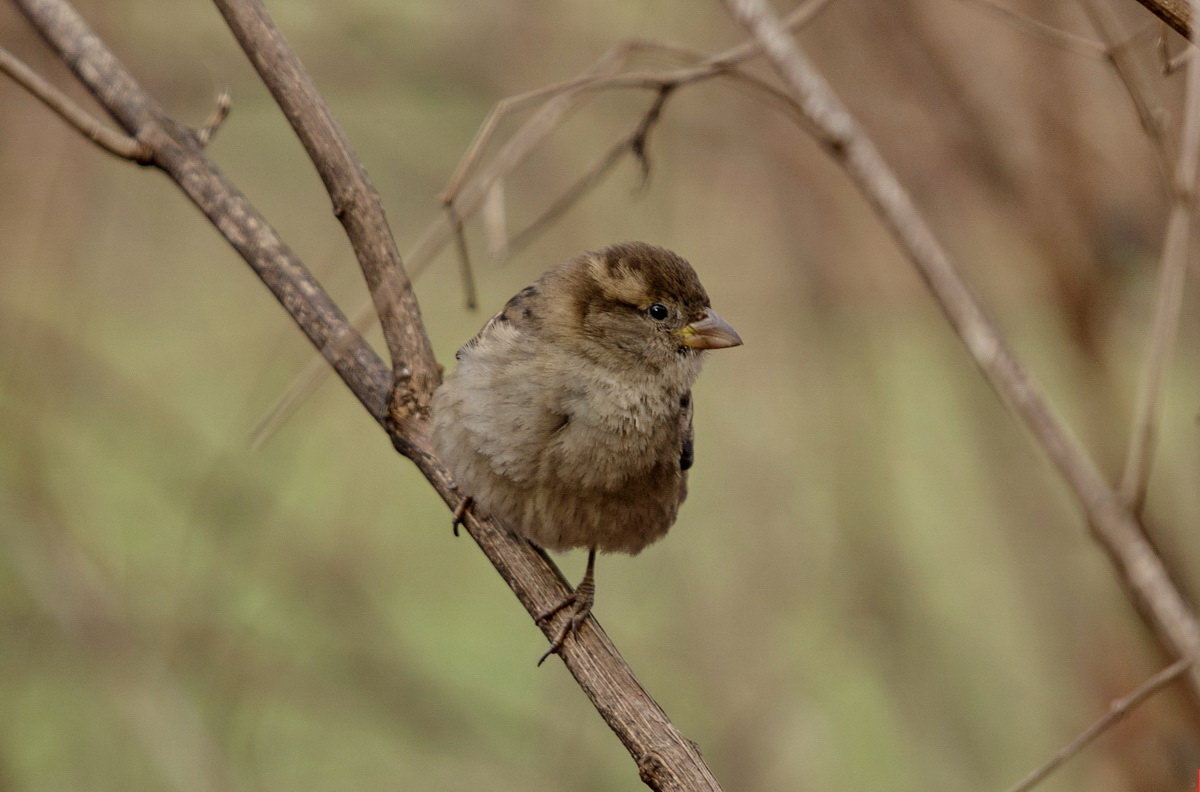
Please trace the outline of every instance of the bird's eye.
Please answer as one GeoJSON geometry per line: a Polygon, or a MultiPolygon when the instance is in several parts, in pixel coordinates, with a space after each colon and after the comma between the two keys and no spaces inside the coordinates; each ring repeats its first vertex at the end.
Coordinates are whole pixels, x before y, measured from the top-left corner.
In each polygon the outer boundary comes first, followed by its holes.
{"type": "Polygon", "coordinates": [[[653,303],[648,307],[647,312],[652,319],[660,321],[665,320],[669,315],[669,309],[665,306],[659,303],[653,303]]]}

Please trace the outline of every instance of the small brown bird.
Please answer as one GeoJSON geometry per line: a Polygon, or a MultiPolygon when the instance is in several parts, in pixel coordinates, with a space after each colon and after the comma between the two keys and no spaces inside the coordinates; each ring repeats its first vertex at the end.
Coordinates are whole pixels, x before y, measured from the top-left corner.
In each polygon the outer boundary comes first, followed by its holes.
{"type": "Polygon", "coordinates": [[[689,263],[672,251],[633,241],[583,254],[549,270],[533,285],[516,294],[457,354],[458,363],[433,398],[433,440],[437,452],[466,498],[455,520],[471,502],[535,545],[556,551],[585,546],[589,552],[586,573],[578,588],[559,605],[539,617],[539,623],[568,608],[571,614],[539,663],[558,649],[590,612],[594,598],[594,564],[596,551],[637,553],[668,532],[686,495],[687,472],[693,463],[692,386],[699,373],[704,350],[741,345],[739,334],[711,309],[708,296],[689,263]]]}

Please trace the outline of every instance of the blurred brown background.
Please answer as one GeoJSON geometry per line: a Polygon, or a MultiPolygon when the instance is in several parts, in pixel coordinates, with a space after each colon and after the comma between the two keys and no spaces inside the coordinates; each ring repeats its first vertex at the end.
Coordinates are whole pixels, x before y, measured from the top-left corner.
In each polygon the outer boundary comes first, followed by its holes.
{"type": "MultiPolygon", "coordinates": [[[[229,247],[165,178],[102,154],[6,79],[0,86],[0,790],[248,789],[614,790],[640,787],[627,756],[556,661],[533,668],[544,641],[469,540],[452,540],[444,507],[338,383],[326,383],[259,450],[250,447],[253,428],[313,352],[229,247]]],[[[650,141],[655,174],[644,191],[632,162],[507,263],[489,261],[478,218],[467,223],[483,308],[467,313],[450,249],[416,283],[431,336],[444,363],[501,302],[555,261],[617,239],[647,239],[685,254],[747,345],[712,358],[697,391],[697,457],[691,497],[670,537],[637,558],[601,558],[598,616],[645,684],[704,754],[727,789],[1004,789],[1164,664],[1057,476],[979,376],[907,263],[843,176],[788,117],[727,81],[681,88],[650,141]]],[[[1054,402],[1114,479],[1120,470],[1167,208],[1158,158],[1110,64],[1085,46],[1069,48],[962,0],[834,0],[797,37],[865,124],[1054,402]]],[[[717,3],[274,1],[269,4],[364,158],[404,251],[438,215],[438,195],[488,109],[503,97],[575,76],[621,38],[640,35],[716,52],[745,38],[717,3]]],[[[233,112],[209,150],[349,311],[366,296],[355,264],[311,165],[211,6],[202,2],[87,0],[79,8],[141,81],[182,121],[201,125],[221,87],[232,87],[233,112]]],[[[1163,553],[1187,585],[1200,569],[1196,288],[1190,283],[1148,500],[1148,522],[1163,553]]],[[[1195,712],[1172,686],[1040,787],[1047,790],[1184,790],[1200,764],[1195,712]]],[[[592,98],[505,186],[511,228],[529,221],[635,122],[651,95],[629,90],[592,98]]],[[[1105,0],[1174,135],[1184,75],[1164,77],[1156,64],[1157,22],[1131,0],[1105,0]]],[[[10,6],[0,4],[0,43],[79,96],[69,77],[10,6]]],[[[1096,41],[1078,4],[1008,0],[1007,7],[1096,41]]],[[[570,580],[582,572],[582,555],[560,558],[570,580]]],[[[638,71],[672,65],[662,58],[639,56],[638,71]]]]}

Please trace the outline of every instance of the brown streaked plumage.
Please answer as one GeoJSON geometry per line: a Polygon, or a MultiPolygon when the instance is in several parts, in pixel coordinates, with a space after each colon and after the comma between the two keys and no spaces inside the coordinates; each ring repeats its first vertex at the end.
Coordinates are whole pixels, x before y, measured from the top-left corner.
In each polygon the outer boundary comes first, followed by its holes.
{"type": "Polygon", "coordinates": [[[517,534],[548,550],[589,548],[588,572],[576,592],[544,619],[569,606],[572,613],[547,654],[556,650],[589,613],[593,596],[593,567],[595,551],[636,553],[668,532],[686,495],[687,471],[693,460],[691,388],[699,372],[703,350],[738,345],[742,339],[709,307],[709,298],[688,262],[668,250],[635,241],[584,254],[547,271],[537,282],[518,293],[457,353],[458,365],[433,396],[434,446],[464,495],[517,534]]]}

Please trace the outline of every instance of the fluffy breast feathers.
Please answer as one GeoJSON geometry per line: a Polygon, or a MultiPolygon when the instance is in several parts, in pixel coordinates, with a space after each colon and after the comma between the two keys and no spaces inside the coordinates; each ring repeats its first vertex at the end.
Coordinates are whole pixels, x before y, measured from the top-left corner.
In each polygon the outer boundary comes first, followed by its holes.
{"type": "Polygon", "coordinates": [[[634,554],[667,532],[686,493],[686,476],[693,459],[691,388],[700,370],[701,353],[683,347],[644,316],[646,305],[661,301],[680,313],[681,324],[706,307],[708,300],[689,266],[677,257],[651,267],[609,249],[562,264],[516,295],[457,353],[458,365],[434,396],[434,444],[464,494],[516,533],[552,550],[581,546],[634,554]]]}

